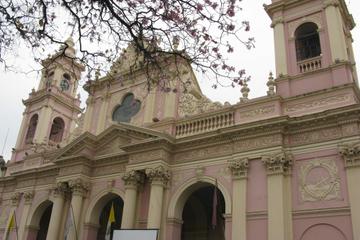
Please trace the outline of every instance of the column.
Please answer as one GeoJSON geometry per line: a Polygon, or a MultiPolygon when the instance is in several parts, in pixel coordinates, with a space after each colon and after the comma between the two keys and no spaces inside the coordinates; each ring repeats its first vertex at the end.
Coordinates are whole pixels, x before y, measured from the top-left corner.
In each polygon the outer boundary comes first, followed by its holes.
{"type": "Polygon", "coordinates": [[[76,179],[74,180],[70,180],[69,182],[69,186],[72,192],[72,196],[70,206],[70,211],[72,211],[73,215],[74,226],[75,227],[70,229],[70,240],[75,240],[79,239],[80,235],[81,225],[81,218],[83,199],[89,188],[89,185],[86,183],[81,179],[76,179]]]}
{"type": "Polygon", "coordinates": [[[341,146],[339,150],[340,155],[342,156],[345,162],[346,171],[348,188],[349,197],[351,214],[353,234],[353,239],[360,239],[360,193],[359,189],[360,177],[360,143],[355,143],[357,144],[347,145],[341,146]]]}
{"type": "Polygon", "coordinates": [[[243,158],[245,159],[241,159],[235,160],[230,162],[229,167],[232,173],[232,180],[233,178],[232,184],[233,188],[232,189],[232,229],[231,240],[246,240],[246,221],[247,223],[246,214],[246,192],[247,180],[248,162],[248,158],[243,158]]]}
{"type": "Polygon", "coordinates": [[[160,166],[155,168],[146,170],[146,174],[149,179],[151,183],[150,200],[149,205],[148,218],[147,229],[160,229],[161,225],[162,207],[164,188],[167,184],[170,178],[170,172],[163,167],[164,166],[160,166]]]}
{"type": "Polygon", "coordinates": [[[273,26],[274,32],[274,37],[275,51],[276,71],[276,75],[279,76],[280,74],[284,75],[288,75],[287,66],[286,48],[285,39],[284,24],[283,20],[280,16],[279,18],[274,19],[271,25],[272,28],[273,26]]]}
{"type": "Polygon", "coordinates": [[[339,2],[336,0],[325,0],[324,3],[325,12],[327,24],[327,28],[329,37],[331,52],[333,63],[337,60],[348,60],[346,46],[345,36],[343,30],[343,22],[339,7],[339,2]]]}
{"type": "Polygon", "coordinates": [[[124,229],[133,229],[135,226],[136,207],[137,199],[138,186],[144,182],[144,174],[138,171],[133,170],[126,173],[125,174],[122,178],[125,184],[125,193],[124,206],[122,218],[122,224],[121,228],[124,229]]]}
{"type": "Polygon", "coordinates": [[[65,194],[67,190],[67,185],[64,183],[58,183],[58,185],[54,190],[53,194],[54,194],[53,206],[52,210],[51,215],[48,231],[46,239],[49,240],[53,240],[58,238],[64,210],[64,200],[65,194]]]}
{"type": "Polygon", "coordinates": [[[263,156],[262,160],[267,170],[268,178],[267,176],[268,198],[268,240],[290,240],[293,238],[292,231],[292,220],[291,197],[290,179],[289,175],[292,164],[292,156],[290,153],[282,151],[282,152],[269,156],[263,156]]]}
{"type": "Polygon", "coordinates": [[[33,198],[34,195],[32,191],[30,192],[26,192],[23,194],[24,200],[24,205],[22,213],[22,216],[20,220],[19,227],[19,232],[18,232],[20,240],[25,240],[25,228],[28,217],[33,198]]]}

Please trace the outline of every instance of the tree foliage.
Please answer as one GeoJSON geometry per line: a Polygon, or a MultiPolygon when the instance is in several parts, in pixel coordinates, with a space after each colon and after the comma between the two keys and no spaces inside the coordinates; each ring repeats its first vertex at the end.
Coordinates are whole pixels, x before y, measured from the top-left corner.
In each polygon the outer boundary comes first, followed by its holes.
{"type": "Polygon", "coordinates": [[[250,49],[253,45],[253,39],[241,40],[241,31],[249,31],[249,22],[240,20],[239,16],[241,0],[80,0],[0,0],[0,61],[4,62],[19,44],[26,43],[28,47],[33,49],[35,59],[39,61],[39,56],[48,50],[48,46],[59,45],[66,46],[65,40],[70,33],[75,40],[79,51],[77,58],[88,66],[90,76],[94,69],[108,65],[119,57],[126,46],[131,43],[143,57],[144,65],[153,65],[161,54],[174,55],[187,61],[204,73],[209,74],[219,83],[223,79],[230,79],[232,84],[241,84],[245,77],[245,72],[228,63],[228,56],[234,52],[234,44],[240,42],[250,49]]]}

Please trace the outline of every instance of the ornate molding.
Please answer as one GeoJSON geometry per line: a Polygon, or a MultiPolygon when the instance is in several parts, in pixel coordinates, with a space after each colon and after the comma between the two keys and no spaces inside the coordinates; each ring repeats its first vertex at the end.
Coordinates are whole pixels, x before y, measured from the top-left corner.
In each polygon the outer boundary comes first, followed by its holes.
{"type": "Polygon", "coordinates": [[[11,200],[12,206],[18,206],[19,203],[21,198],[21,194],[20,192],[16,192],[11,195],[11,200]]]}
{"type": "Polygon", "coordinates": [[[358,141],[358,143],[346,145],[340,145],[339,148],[339,153],[343,158],[345,162],[345,166],[348,167],[360,167],[360,144],[358,141]]]}
{"type": "Polygon", "coordinates": [[[274,174],[282,174],[289,173],[293,164],[293,157],[291,153],[286,151],[281,151],[281,152],[268,156],[262,156],[262,161],[263,163],[266,167],[269,175],[274,174]]]}
{"type": "Polygon", "coordinates": [[[69,187],[73,195],[78,195],[83,196],[88,192],[89,188],[90,188],[89,183],[85,182],[81,179],[73,179],[73,180],[68,181],[69,187]]]}
{"type": "Polygon", "coordinates": [[[30,192],[25,192],[23,196],[24,196],[25,202],[25,204],[31,204],[34,196],[34,192],[32,191],[28,191],[30,192]]]}
{"type": "Polygon", "coordinates": [[[330,6],[332,6],[336,7],[340,5],[338,0],[325,0],[323,3],[323,5],[324,9],[325,9],[330,6]]]}
{"type": "Polygon", "coordinates": [[[65,182],[58,182],[56,187],[53,190],[53,195],[55,198],[58,197],[65,197],[65,194],[69,192],[69,187],[67,183],[65,182]]]}
{"type": "Polygon", "coordinates": [[[189,93],[185,93],[180,96],[179,103],[178,111],[180,116],[182,117],[189,116],[211,111],[220,109],[224,107],[221,103],[217,102],[213,102],[204,96],[201,96],[201,98],[196,98],[193,94],[189,93]]]}
{"type": "Polygon", "coordinates": [[[340,178],[338,174],[338,169],[334,160],[329,159],[325,159],[321,160],[317,159],[315,160],[309,161],[301,166],[299,173],[299,188],[301,195],[301,199],[303,202],[310,201],[310,202],[327,200],[340,199],[340,178]]]}
{"type": "Polygon", "coordinates": [[[160,184],[166,186],[171,176],[170,171],[166,169],[162,166],[158,166],[158,167],[150,169],[146,169],[146,174],[152,184],[160,184]]]}
{"type": "Polygon", "coordinates": [[[279,18],[274,19],[271,24],[270,27],[273,28],[278,24],[283,24],[284,23],[284,19],[281,17],[277,17],[279,18]]]}
{"type": "Polygon", "coordinates": [[[144,183],[144,173],[136,170],[132,170],[130,171],[125,173],[121,180],[123,180],[125,184],[125,188],[136,188],[140,185],[144,183]]]}
{"type": "Polygon", "coordinates": [[[239,159],[231,161],[229,164],[229,168],[231,171],[234,180],[235,179],[242,179],[247,177],[247,174],[249,166],[249,162],[248,158],[242,158],[244,159],[239,159]]]}

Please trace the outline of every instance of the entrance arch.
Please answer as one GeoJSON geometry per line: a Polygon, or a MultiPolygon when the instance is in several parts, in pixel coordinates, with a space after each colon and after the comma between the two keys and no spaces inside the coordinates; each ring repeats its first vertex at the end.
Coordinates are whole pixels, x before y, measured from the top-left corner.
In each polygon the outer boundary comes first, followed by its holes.
{"type": "Polygon", "coordinates": [[[30,220],[27,225],[28,227],[27,239],[44,240],[46,240],[46,237],[50,221],[51,214],[53,205],[53,202],[49,200],[46,200],[42,202],[35,208],[34,212],[29,216],[33,216],[30,219],[30,220]]]}
{"type": "Polygon", "coordinates": [[[124,203],[122,198],[120,195],[113,193],[108,193],[97,199],[97,200],[90,209],[89,213],[86,218],[86,225],[91,226],[97,228],[89,229],[88,231],[86,239],[103,240],[105,239],[106,230],[109,216],[112,204],[114,207],[115,219],[115,223],[112,224],[111,227],[112,230],[116,229],[120,229],[122,218],[123,207],[124,203]]]}
{"type": "Polygon", "coordinates": [[[209,184],[206,186],[202,186],[191,194],[185,203],[182,215],[183,225],[182,223],[181,240],[225,240],[225,220],[223,216],[225,212],[225,206],[224,199],[220,191],[215,187],[209,184]]]}
{"type": "MultiPolygon", "coordinates": [[[[213,178],[204,176],[200,178],[193,178],[189,180],[181,186],[176,191],[173,195],[170,201],[168,211],[168,219],[170,226],[167,233],[167,236],[175,240],[189,240],[193,239],[189,237],[184,239],[186,230],[186,219],[196,219],[193,217],[185,215],[189,214],[193,214],[192,208],[197,210],[198,219],[205,219],[200,216],[203,215],[207,215],[206,222],[200,220],[197,222],[198,230],[192,229],[196,232],[202,231],[198,229],[206,229],[206,235],[211,225],[211,218],[208,217],[210,210],[212,213],[212,207],[214,187],[216,180],[213,178]],[[201,201],[206,201],[207,205],[204,209],[204,205],[201,201]]],[[[221,218],[221,224],[226,224],[223,215],[231,216],[231,198],[227,189],[218,181],[217,186],[218,203],[221,205],[221,213],[217,216],[221,218]]],[[[231,230],[227,228],[222,230],[221,236],[225,235],[228,236],[228,231],[225,232],[226,229],[231,230]]],[[[196,239],[209,239],[207,238],[193,238],[196,239]]],[[[221,239],[220,237],[215,239],[221,239]]]]}

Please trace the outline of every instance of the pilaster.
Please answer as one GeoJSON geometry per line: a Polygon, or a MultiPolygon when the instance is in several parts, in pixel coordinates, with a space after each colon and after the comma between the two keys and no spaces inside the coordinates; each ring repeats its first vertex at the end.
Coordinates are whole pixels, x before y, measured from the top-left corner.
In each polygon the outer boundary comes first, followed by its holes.
{"type": "Polygon", "coordinates": [[[275,19],[273,19],[271,26],[274,30],[274,34],[275,52],[276,72],[276,76],[283,75],[287,75],[288,73],[286,51],[285,35],[284,26],[284,22],[282,18],[283,17],[279,17],[275,19]]]}
{"type": "Polygon", "coordinates": [[[232,193],[232,230],[231,239],[246,240],[246,198],[247,190],[246,192],[247,180],[247,174],[249,166],[249,161],[246,157],[242,159],[238,159],[234,160],[229,163],[229,168],[232,173],[232,187],[233,185],[232,193]]]}
{"type": "Polygon", "coordinates": [[[345,162],[346,171],[348,188],[350,205],[352,223],[353,235],[354,239],[360,239],[360,193],[359,189],[360,177],[360,142],[357,143],[346,145],[339,146],[339,154],[341,155],[345,162]]]}
{"type": "Polygon", "coordinates": [[[267,156],[262,156],[262,161],[267,170],[268,178],[267,176],[268,194],[268,240],[291,240],[293,236],[292,231],[292,224],[291,193],[289,172],[290,173],[293,161],[293,157],[289,152],[281,151],[281,152],[267,156]]]}
{"type": "Polygon", "coordinates": [[[28,217],[32,202],[34,195],[33,191],[28,191],[23,194],[24,200],[24,205],[22,213],[22,216],[20,220],[19,229],[19,239],[21,240],[25,240],[25,227],[28,217]]]}
{"type": "Polygon", "coordinates": [[[325,0],[323,5],[325,10],[326,19],[328,27],[327,27],[329,38],[331,51],[332,61],[334,62],[344,60],[349,60],[347,54],[346,46],[346,42],[344,32],[343,22],[341,14],[339,7],[339,3],[338,0],[325,0]]]}

